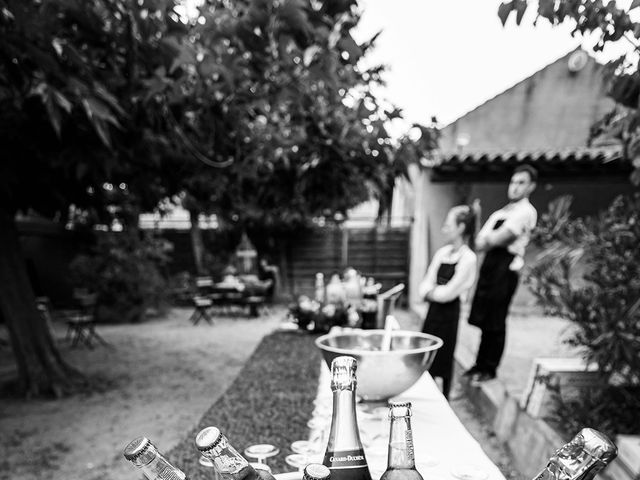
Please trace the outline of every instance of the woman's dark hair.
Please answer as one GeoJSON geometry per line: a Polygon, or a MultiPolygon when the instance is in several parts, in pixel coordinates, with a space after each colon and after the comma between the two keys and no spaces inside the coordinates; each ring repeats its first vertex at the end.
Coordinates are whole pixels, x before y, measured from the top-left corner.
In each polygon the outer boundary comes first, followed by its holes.
{"type": "Polygon", "coordinates": [[[452,208],[456,224],[460,225],[460,224],[464,225],[464,230],[462,234],[466,239],[469,246],[473,247],[476,227],[476,213],[472,207],[468,205],[460,205],[452,208]]]}

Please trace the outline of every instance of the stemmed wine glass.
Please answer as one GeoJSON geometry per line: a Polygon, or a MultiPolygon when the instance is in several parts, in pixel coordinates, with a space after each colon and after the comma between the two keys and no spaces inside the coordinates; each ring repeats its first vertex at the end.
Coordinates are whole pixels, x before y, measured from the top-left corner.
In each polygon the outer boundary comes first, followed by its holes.
{"type": "Polygon", "coordinates": [[[294,453],[286,456],[285,461],[288,465],[300,471],[304,471],[303,470],[309,462],[309,458],[307,455],[303,454],[294,453]]]}
{"type": "Polygon", "coordinates": [[[255,468],[265,470],[271,472],[271,468],[267,465],[266,459],[277,455],[280,451],[278,448],[270,444],[257,444],[247,447],[244,451],[244,456],[256,460],[256,462],[251,462],[251,465],[255,468]]]}
{"type": "Polygon", "coordinates": [[[307,425],[311,431],[310,440],[298,440],[291,443],[291,449],[294,453],[285,458],[286,463],[291,466],[300,470],[310,463],[321,463],[327,439],[326,438],[327,430],[329,426],[329,422],[326,416],[315,415],[312,419],[308,421],[307,425]]]}

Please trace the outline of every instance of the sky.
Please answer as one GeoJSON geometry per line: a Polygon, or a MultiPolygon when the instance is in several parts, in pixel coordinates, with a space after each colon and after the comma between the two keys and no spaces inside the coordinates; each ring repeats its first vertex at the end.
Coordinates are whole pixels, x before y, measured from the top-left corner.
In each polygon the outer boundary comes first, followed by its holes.
{"type": "MultiPolygon", "coordinates": [[[[446,125],[584,43],[587,47],[594,43],[593,39],[581,40],[570,35],[570,26],[552,26],[542,18],[535,28],[532,24],[535,16],[528,13],[518,28],[512,16],[504,28],[496,14],[501,0],[358,0],[363,13],[361,22],[353,32],[356,41],[361,42],[382,30],[375,48],[366,61],[372,64],[385,64],[389,69],[385,76],[387,86],[378,94],[403,110],[407,122],[391,127],[392,134],[401,134],[413,122],[428,124],[434,115],[442,126],[446,125]]],[[[612,58],[630,48],[625,43],[609,49],[596,58],[601,61],[612,58]]]]}

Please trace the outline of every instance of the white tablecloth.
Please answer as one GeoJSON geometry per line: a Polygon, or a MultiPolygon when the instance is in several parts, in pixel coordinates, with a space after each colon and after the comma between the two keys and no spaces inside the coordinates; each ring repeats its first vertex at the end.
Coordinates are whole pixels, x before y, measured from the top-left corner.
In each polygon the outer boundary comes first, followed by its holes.
{"type": "MultiPolygon", "coordinates": [[[[505,480],[498,468],[488,458],[478,443],[469,433],[459,420],[429,374],[425,373],[416,384],[404,393],[392,400],[412,402],[412,425],[417,468],[426,480],[470,480],[474,478],[489,480],[505,480]],[[463,476],[466,470],[480,476],[468,477],[463,476]]],[[[374,408],[366,404],[357,404],[358,421],[367,459],[373,479],[378,480],[387,467],[387,449],[389,430],[388,408],[378,405],[374,408]]],[[[323,362],[314,414],[315,428],[311,430],[310,439],[316,438],[322,430],[328,434],[327,424],[331,422],[332,396],[330,388],[330,371],[323,362]]]]}

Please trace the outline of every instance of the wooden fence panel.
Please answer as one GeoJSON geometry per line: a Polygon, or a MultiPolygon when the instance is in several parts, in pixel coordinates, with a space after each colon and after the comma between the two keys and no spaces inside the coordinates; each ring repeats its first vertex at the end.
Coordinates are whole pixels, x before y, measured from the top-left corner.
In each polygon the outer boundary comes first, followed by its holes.
{"type": "Polygon", "coordinates": [[[396,228],[342,229],[333,227],[317,228],[298,240],[291,250],[290,269],[288,273],[295,290],[294,294],[313,295],[315,274],[319,272],[324,273],[326,282],[333,271],[340,273],[348,266],[355,268],[367,277],[372,276],[383,285],[383,291],[399,283],[408,284],[409,258],[409,239],[410,231],[408,227],[396,228]]]}

